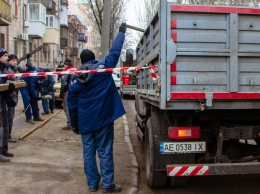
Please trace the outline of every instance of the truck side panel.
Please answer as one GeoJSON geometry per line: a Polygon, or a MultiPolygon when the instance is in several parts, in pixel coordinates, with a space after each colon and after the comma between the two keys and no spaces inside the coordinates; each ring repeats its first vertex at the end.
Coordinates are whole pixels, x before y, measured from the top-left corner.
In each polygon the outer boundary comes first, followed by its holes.
{"type": "Polygon", "coordinates": [[[154,19],[146,32],[139,45],[138,52],[138,65],[158,65],[157,72],[159,76],[158,80],[154,81],[149,74],[149,70],[143,70],[138,76],[138,91],[144,99],[155,101],[161,109],[178,109],[178,103],[186,102],[187,109],[197,109],[200,100],[205,100],[209,109],[218,109],[214,101],[225,103],[233,103],[232,108],[244,107],[246,101],[249,105],[248,109],[252,107],[256,108],[260,107],[260,102],[255,101],[260,98],[259,88],[260,90],[260,66],[258,62],[260,58],[260,40],[259,29],[260,31],[259,13],[246,8],[226,9],[219,7],[213,7],[207,10],[210,7],[180,6],[168,3],[154,19]],[[159,40],[160,54],[157,49],[158,39],[150,40],[158,36],[158,31],[154,31],[155,27],[160,26],[159,30],[160,38],[159,40]],[[218,99],[220,93],[222,97],[218,99]],[[156,56],[153,51],[157,52],[156,56]]]}

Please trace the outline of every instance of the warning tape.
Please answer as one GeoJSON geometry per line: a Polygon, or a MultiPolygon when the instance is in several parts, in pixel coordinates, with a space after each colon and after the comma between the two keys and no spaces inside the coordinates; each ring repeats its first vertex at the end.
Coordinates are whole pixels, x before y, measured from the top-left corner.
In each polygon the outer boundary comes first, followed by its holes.
{"type": "Polygon", "coordinates": [[[134,70],[149,69],[150,72],[153,79],[157,79],[158,77],[156,73],[154,72],[154,68],[156,68],[156,66],[146,66],[144,67],[138,66],[136,67],[130,67],[112,68],[101,69],[89,70],[71,70],[65,71],[47,72],[40,72],[26,73],[8,74],[0,74],[0,77],[22,77],[39,76],[54,75],[73,74],[94,73],[105,72],[110,73],[114,71],[119,71],[134,70]]]}

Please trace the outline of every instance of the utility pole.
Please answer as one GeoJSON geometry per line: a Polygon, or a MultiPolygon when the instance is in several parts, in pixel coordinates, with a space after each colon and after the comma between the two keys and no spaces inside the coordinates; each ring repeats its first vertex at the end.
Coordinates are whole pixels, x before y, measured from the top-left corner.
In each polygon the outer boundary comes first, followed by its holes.
{"type": "Polygon", "coordinates": [[[109,50],[110,32],[110,25],[111,7],[111,0],[103,0],[104,4],[104,10],[102,26],[101,39],[101,59],[104,59],[107,54],[109,50]]]}

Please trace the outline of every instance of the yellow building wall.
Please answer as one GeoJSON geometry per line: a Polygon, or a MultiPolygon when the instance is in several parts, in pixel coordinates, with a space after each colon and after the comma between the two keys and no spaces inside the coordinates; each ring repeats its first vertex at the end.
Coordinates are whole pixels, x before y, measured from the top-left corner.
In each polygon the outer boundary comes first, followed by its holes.
{"type": "Polygon", "coordinates": [[[60,43],[60,33],[57,29],[53,28],[46,28],[45,34],[43,38],[43,43],[46,44],[55,44],[59,45],[60,43]]]}

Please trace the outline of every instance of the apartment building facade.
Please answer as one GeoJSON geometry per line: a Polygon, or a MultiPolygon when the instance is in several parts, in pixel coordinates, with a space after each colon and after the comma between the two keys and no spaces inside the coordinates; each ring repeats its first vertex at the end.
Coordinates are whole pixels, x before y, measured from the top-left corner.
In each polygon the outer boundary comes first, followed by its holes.
{"type": "Polygon", "coordinates": [[[86,38],[85,41],[84,45],[86,49],[92,50],[95,54],[97,59],[100,59],[100,53],[101,37],[98,31],[94,29],[94,26],[96,26],[95,21],[92,20],[87,17],[88,13],[89,15],[90,10],[85,9],[86,7],[81,3],[85,3],[85,1],[79,0],[69,0],[69,5],[68,10],[70,14],[75,13],[76,13],[76,15],[81,22],[83,26],[86,26],[85,31],[86,38]],[[83,9],[78,8],[80,7],[83,7],[83,9]]]}
{"type": "MultiPolygon", "coordinates": [[[[79,35],[85,27],[82,27],[82,24],[78,25],[72,25],[68,13],[68,0],[0,0],[0,48],[5,48],[9,51],[7,52],[16,54],[19,58],[36,49],[42,46],[42,47],[39,51],[32,55],[32,61],[34,66],[39,67],[55,69],[59,62],[65,60],[65,58],[71,58],[75,64],[79,61],[78,57],[79,53],[75,54],[78,44],[79,35]],[[70,32],[73,32],[73,38],[70,38],[70,32]]],[[[25,60],[20,63],[25,65],[25,60]]]]}

